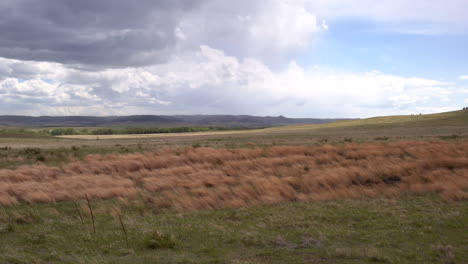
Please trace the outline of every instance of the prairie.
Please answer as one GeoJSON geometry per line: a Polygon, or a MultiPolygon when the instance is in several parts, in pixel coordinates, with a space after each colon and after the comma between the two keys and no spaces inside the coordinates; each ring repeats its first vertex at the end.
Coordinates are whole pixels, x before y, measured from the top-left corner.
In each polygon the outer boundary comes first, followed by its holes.
{"type": "Polygon", "coordinates": [[[105,136],[90,139],[43,136],[11,130],[0,137],[0,263],[464,263],[468,257],[468,238],[465,231],[468,221],[468,110],[433,115],[387,117],[342,121],[326,124],[277,127],[252,131],[230,131],[186,134],[132,135],[128,139],[105,136]]]}
{"type": "Polygon", "coordinates": [[[338,145],[310,146],[278,146],[274,147],[230,149],[220,148],[192,148],[166,149],[150,152],[126,154],[88,155],[82,160],[78,160],[56,167],[51,167],[39,164],[20,167],[14,170],[8,169],[0,170],[0,204],[7,205],[23,202],[31,203],[42,202],[53,202],[82,199],[87,195],[91,198],[137,197],[142,196],[159,208],[176,208],[182,210],[209,209],[227,207],[236,207],[292,201],[327,200],[331,199],[382,196],[392,197],[403,192],[438,192],[447,201],[463,200],[467,198],[468,180],[468,141],[400,141],[389,143],[354,143],[338,145]]]}
{"type": "Polygon", "coordinates": [[[453,138],[468,139],[468,110],[429,115],[379,117],[357,120],[338,121],[324,124],[285,126],[254,130],[221,131],[188,133],[179,133],[132,135],[101,135],[97,136],[75,135],[64,137],[40,136],[22,133],[0,133],[0,146],[6,146],[16,149],[28,148],[55,149],[78,147],[84,147],[89,150],[94,149],[98,154],[104,149],[116,151],[122,146],[134,148],[141,144],[146,149],[151,149],[169,147],[183,147],[197,145],[208,147],[245,147],[250,143],[254,143],[259,146],[289,145],[332,144],[343,142],[345,139],[360,142],[440,139],[453,138]]]}
{"type": "Polygon", "coordinates": [[[341,263],[345,264],[354,263],[466,263],[468,249],[466,231],[468,204],[466,200],[448,204],[436,195],[428,194],[420,196],[403,195],[394,199],[372,198],[343,199],[315,202],[290,202],[233,209],[200,210],[192,212],[179,212],[168,209],[157,209],[143,199],[130,201],[126,199],[92,201],[96,233],[92,230],[92,219],[86,201],[31,204],[21,204],[5,207],[0,212],[0,263],[209,263],[341,263]],[[128,245],[119,220],[119,214],[126,229],[128,245]]]}
{"type": "MultiPolygon", "coordinates": [[[[78,139],[86,139],[90,140],[101,139],[135,139],[161,137],[161,138],[172,137],[183,137],[212,135],[216,135],[245,134],[246,131],[211,131],[209,132],[196,132],[174,133],[170,133],[136,134],[127,134],[105,135],[68,135],[56,136],[61,138],[78,139]]],[[[259,129],[257,130],[251,130],[247,132],[253,133],[263,131],[259,129]]]]}

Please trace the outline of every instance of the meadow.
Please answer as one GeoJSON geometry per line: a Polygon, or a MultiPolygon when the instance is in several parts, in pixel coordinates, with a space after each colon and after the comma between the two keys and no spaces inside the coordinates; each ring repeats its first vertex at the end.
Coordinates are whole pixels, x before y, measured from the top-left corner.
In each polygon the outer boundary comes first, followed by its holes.
{"type": "Polygon", "coordinates": [[[468,248],[466,229],[468,222],[468,110],[434,115],[386,117],[313,125],[290,126],[244,131],[226,131],[149,135],[118,138],[114,135],[85,139],[80,136],[55,137],[14,130],[1,133],[0,142],[0,242],[0,263],[466,263],[468,248]]]}
{"type": "Polygon", "coordinates": [[[157,208],[174,208],[183,210],[209,209],[293,201],[327,200],[340,198],[371,197],[380,195],[392,197],[402,192],[439,192],[446,201],[466,200],[468,185],[468,141],[401,141],[390,143],[369,143],[316,146],[284,146],[236,149],[191,147],[130,154],[87,155],[83,160],[73,161],[58,167],[51,167],[40,164],[20,167],[12,170],[0,170],[0,204],[11,205],[20,202],[29,203],[71,201],[84,198],[103,199],[122,197],[134,198],[140,196],[154,203],[157,208]]]}

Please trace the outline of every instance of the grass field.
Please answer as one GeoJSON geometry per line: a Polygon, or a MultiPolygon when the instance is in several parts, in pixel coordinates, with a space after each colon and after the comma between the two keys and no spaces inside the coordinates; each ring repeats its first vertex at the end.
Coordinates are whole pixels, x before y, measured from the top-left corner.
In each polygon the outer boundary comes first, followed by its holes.
{"type": "MultiPolygon", "coordinates": [[[[466,126],[468,119],[468,110],[463,110],[461,111],[457,111],[441,113],[421,115],[411,115],[391,116],[375,117],[363,119],[340,121],[329,123],[313,125],[302,125],[285,127],[288,129],[305,129],[328,128],[342,127],[359,126],[369,126],[373,127],[380,126],[394,126],[427,127],[442,126],[446,125],[451,126],[466,126]]],[[[271,128],[274,130],[279,128],[271,128]]]]}
{"type": "Polygon", "coordinates": [[[103,139],[138,139],[153,138],[182,137],[204,136],[221,135],[241,134],[252,133],[260,133],[264,132],[260,129],[251,130],[251,131],[246,130],[234,131],[221,131],[199,132],[175,133],[167,133],[145,134],[127,134],[105,135],[69,135],[57,136],[61,138],[78,139],[86,139],[90,140],[103,139]]]}
{"type": "Polygon", "coordinates": [[[132,135],[128,138],[101,136],[88,139],[44,136],[17,130],[2,130],[0,136],[0,263],[468,263],[468,236],[466,232],[468,220],[468,110],[433,115],[381,117],[368,119],[343,121],[328,124],[281,127],[251,131],[217,132],[184,134],[132,135]]]}
{"type": "Polygon", "coordinates": [[[421,193],[437,191],[448,201],[465,200],[468,196],[465,191],[468,187],[468,141],[404,141],[389,143],[370,143],[316,146],[282,146],[259,148],[230,149],[222,148],[190,148],[170,149],[134,154],[89,155],[84,158],[58,167],[49,167],[41,164],[21,167],[13,170],[0,170],[0,204],[9,205],[19,202],[55,202],[82,199],[87,195],[92,199],[102,199],[120,197],[132,198],[142,196],[159,208],[175,208],[183,210],[209,209],[225,207],[240,207],[289,201],[304,201],[384,195],[392,197],[407,191],[421,193]]]}
{"type": "Polygon", "coordinates": [[[458,127],[457,133],[463,133],[462,129],[468,127],[468,110],[443,113],[424,115],[395,116],[377,117],[365,119],[339,121],[335,122],[320,124],[286,126],[269,128],[252,130],[228,131],[215,131],[205,132],[183,133],[150,134],[132,135],[74,135],[60,136],[64,138],[89,139],[93,140],[97,138],[102,139],[121,139],[163,137],[184,137],[214,135],[230,135],[234,134],[249,135],[253,135],[257,133],[266,134],[266,133],[291,132],[296,130],[313,131],[324,129],[329,129],[352,128],[377,129],[381,128],[385,129],[400,128],[402,127],[407,129],[416,128],[433,128],[449,126],[451,130],[458,127]]]}
{"type": "Polygon", "coordinates": [[[91,202],[97,232],[93,232],[91,216],[85,200],[78,201],[79,214],[75,203],[39,204],[30,205],[24,204],[3,208],[0,214],[0,263],[218,263],[440,263],[466,263],[468,249],[466,229],[468,202],[447,203],[434,195],[427,194],[423,196],[405,195],[397,199],[344,199],[320,202],[292,202],[236,209],[205,210],[187,213],[181,213],[168,210],[159,210],[141,200],[114,200],[91,202]],[[120,214],[127,234],[128,246],[119,218],[120,214]]]}
{"type": "Polygon", "coordinates": [[[356,142],[367,141],[423,140],[432,139],[468,138],[468,111],[460,111],[431,115],[386,117],[357,120],[341,121],[332,123],[315,125],[288,126],[256,130],[165,134],[126,135],[118,138],[114,135],[88,136],[71,136],[66,138],[20,133],[0,133],[0,147],[10,147],[14,149],[34,148],[62,150],[74,147],[85,148],[90,153],[93,149],[99,154],[103,148],[114,151],[120,151],[121,146],[131,149],[138,149],[140,145],[145,149],[152,149],[166,147],[182,147],[196,145],[210,147],[245,147],[251,142],[258,146],[289,145],[333,144],[351,140],[356,142]]]}

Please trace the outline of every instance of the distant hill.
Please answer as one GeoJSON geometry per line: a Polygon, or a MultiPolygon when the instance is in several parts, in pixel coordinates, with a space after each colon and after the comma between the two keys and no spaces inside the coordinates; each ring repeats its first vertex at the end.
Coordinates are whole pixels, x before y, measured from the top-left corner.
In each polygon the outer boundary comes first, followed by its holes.
{"type": "Polygon", "coordinates": [[[440,113],[420,115],[409,115],[389,116],[375,117],[363,119],[341,120],[324,124],[318,124],[290,126],[278,128],[271,128],[274,129],[309,129],[328,128],[351,127],[396,127],[400,126],[411,127],[437,127],[446,126],[468,128],[468,109],[464,109],[464,110],[440,113]]]}
{"type": "Polygon", "coordinates": [[[265,127],[289,125],[310,124],[320,124],[338,121],[347,119],[328,119],[306,118],[289,118],[282,116],[273,117],[269,116],[263,117],[259,116],[241,115],[143,115],[121,116],[107,116],[103,117],[89,116],[38,116],[40,117],[24,116],[4,115],[0,117],[0,127],[95,127],[150,126],[170,127],[179,126],[205,126],[244,127],[265,127]]]}

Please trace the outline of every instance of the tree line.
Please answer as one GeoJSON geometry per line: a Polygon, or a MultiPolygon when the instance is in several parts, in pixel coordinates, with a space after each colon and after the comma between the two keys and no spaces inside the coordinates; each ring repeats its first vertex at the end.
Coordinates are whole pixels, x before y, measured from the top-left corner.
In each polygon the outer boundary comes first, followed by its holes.
{"type": "Polygon", "coordinates": [[[86,129],[64,128],[58,128],[50,130],[49,134],[54,136],[63,135],[107,135],[130,134],[146,134],[169,133],[199,132],[217,131],[238,130],[258,129],[251,127],[221,127],[209,126],[207,127],[183,127],[161,128],[138,127],[118,128],[108,128],[86,129]]]}

